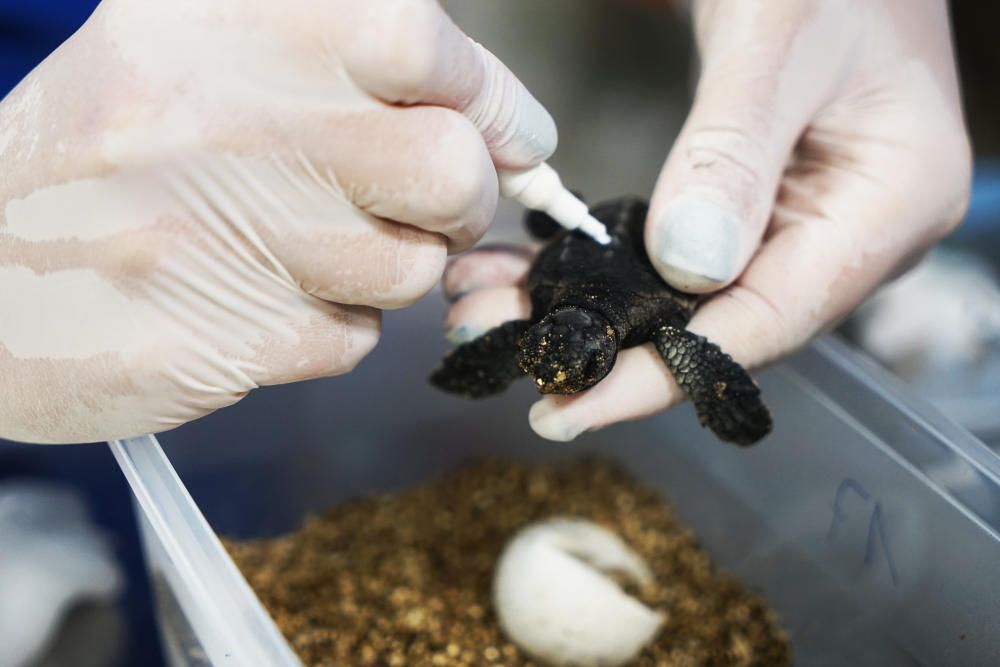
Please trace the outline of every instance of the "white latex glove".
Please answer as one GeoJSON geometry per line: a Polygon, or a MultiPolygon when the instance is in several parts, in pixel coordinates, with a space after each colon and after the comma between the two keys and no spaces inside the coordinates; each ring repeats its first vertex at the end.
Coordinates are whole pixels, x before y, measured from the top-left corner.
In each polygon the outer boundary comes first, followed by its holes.
{"type": "MultiPolygon", "coordinates": [[[[944,0],[801,0],[793,2],[733,2],[705,0],[693,3],[692,13],[702,68],[692,111],[668,158],[652,198],[646,233],[647,250],[660,273],[676,288],[697,292],[721,291],[705,302],[690,324],[690,329],[713,340],[742,364],[753,368],[787,355],[842,318],[882,281],[901,271],[959,222],[967,204],[971,170],[970,153],[961,107],[944,0]]],[[[531,408],[530,419],[535,432],[550,439],[569,440],[584,431],[655,413],[680,401],[683,396],[655,351],[649,345],[623,352],[608,377],[592,389],[574,396],[547,396],[531,408]]],[[[475,252],[452,265],[444,285],[455,295],[479,288],[456,303],[445,322],[452,340],[465,340],[502,321],[527,316],[526,296],[516,287],[529,263],[521,256],[495,252],[480,261],[475,252]]]]}
{"type": "Polygon", "coordinates": [[[495,167],[528,167],[551,155],[557,142],[551,117],[498,60],[463,34],[433,0],[346,0],[271,2],[247,0],[105,0],[85,26],[18,86],[0,107],[0,437],[37,442],[76,442],[163,431],[233,403],[256,387],[348,372],[374,346],[379,334],[379,310],[410,305],[440,280],[448,249],[461,250],[479,238],[493,218],[498,189],[495,167]]]}

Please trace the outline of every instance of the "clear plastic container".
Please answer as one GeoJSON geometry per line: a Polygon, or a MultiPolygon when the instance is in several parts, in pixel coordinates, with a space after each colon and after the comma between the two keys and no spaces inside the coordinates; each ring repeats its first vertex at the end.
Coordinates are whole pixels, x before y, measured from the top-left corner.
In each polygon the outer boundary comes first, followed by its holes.
{"type": "Polygon", "coordinates": [[[776,607],[791,635],[797,665],[998,665],[1000,659],[1000,459],[982,443],[908,394],[899,382],[831,339],[822,340],[791,360],[758,375],[765,397],[775,415],[775,433],[755,448],[744,450],[722,444],[698,425],[687,405],[661,416],[589,434],[569,446],[541,441],[527,427],[526,410],[536,396],[526,382],[498,399],[472,403],[427,389],[426,376],[445,347],[436,334],[441,308],[432,298],[413,310],[389,315],[382,346],[349,377],[262,390],[230,409],[161,437],[170,462],[151,437],[111,445],[137,493],[149,562],[159,600],[162,630],[173,665],[297,665],[296,659],[212,532],[240,537],[271,536],[295,527],[307,513],[362,493],[398,488],[427,478],[471,458],[494,456],[543,461],[595,452],[614,459],[663,493],[697,534],[717,565],[734,573],[776,607]]]}

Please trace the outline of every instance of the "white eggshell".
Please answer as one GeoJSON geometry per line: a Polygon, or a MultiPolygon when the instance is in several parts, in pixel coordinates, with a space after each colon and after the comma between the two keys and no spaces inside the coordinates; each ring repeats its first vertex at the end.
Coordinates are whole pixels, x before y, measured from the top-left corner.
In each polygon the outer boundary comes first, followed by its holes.
{"type": "Polygon", "coordinates": [[[518,533],[506,547],[497,565],[494,580],[494,603],[502,629],[512,641],[527,653],[554,666],[613,667],[627,663],[654,637],[664,621],[664,616],[624,593],[604,572],[618,572],[640,583],[650,580],[649,569],[640,557],[613,533],[589,521],[559,518],[530,525],[518,533]]]}

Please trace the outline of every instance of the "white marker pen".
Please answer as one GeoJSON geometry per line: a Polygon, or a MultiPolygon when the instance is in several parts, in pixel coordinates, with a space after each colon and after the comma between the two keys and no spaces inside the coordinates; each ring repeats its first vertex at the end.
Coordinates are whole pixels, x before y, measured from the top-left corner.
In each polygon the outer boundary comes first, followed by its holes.
{"type": "Polygon", "coordinates": [[[608,244],[611,240],[604,225],[590,214],[586,205],[565,188],[556,172],[546,163],[542,163],[535,167],[523,170],[502,170],[499,175],[501,195],[515,199],[529,209],[543,211],[568,230],[578,229],[602,245],[608,244]]]}

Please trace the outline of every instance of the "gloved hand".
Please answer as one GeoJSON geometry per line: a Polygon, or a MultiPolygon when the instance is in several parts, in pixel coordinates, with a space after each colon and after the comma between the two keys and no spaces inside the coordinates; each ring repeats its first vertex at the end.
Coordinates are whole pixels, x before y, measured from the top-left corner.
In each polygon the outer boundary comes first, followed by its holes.
{"type": "Polygon", "coordinates": [[[76,442],[162,431],[229,405],[256,387],[348,372],[379,338],[379,310],[414,302],[439,281],[448,252],[473,244],[493,219],[498,189],[495,167],[527,168],[552,154],[557,140],[551,117],[500,62],[465,36],[432,0],[335,0],[308,2],[105,0],[85,26],[19,85],[0,108],[0,437],[37,442],[76,442]]]}
{"type": "MultiPolygon", "coordinates": [[[[713,340],[746,367],[760,366],[790,353],[839,320],[885,279],[902,271],[961,220],[968,198],[971,167],[944,0],[823,1],[752,3],[705,0],[693,3],[692,14],[702,69],[693,108],[665,164],[653,196],[646,231],[646,246],[657,270],[672,286],[692,292],[714,292],[690,323],[690,329],[713,340]]],[[[583,431],[652,414],[681,400],[682,395],[656,353],[647,346],[623,352],[609,376],[593,389],[574,396],[547,396],[533,406],[529,417],[536,432],[549,439],[570,440],[583,431]]],[[[453,341],[468,340],[501,321],[525,317],[529,305],[517,286],[529,263],[523,254],[486,250],[460,259],[448,271],[444,285],[453,295],[473,291],[455,304],[445,323],[453,341]]]]}

